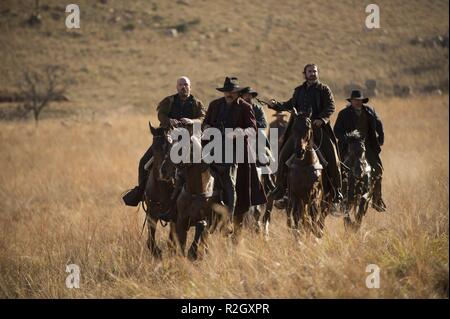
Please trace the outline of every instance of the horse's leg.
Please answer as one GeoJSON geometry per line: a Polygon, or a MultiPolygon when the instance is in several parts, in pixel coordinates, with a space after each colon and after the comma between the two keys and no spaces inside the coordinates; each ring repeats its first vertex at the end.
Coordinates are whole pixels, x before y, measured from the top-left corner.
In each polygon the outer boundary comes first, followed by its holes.
{"type": "Polygon", "coordinates": [[[147,213],[146,216],[148,228],[148,233],[147,246],[154,257],[159,259],[163,256],[160,249],[157,245],[155,236],[158,219],[158,218],[153,216],[149,213],[147,213]]]}
{"type": "Polygon", "coordinates": [[[269,196],[268,201],[266,205],[265,212],[263,216],[264,232],[264,233],[266,240],[269,238],[269,228],[271,217],[271,212],[273,208],[273,203],[274,201],[272,196],[269,196]]]}
{"type": "Polygon", "coordinates": [[[199,257],[201,258],[208,253],[208,242],[207,244],[209,234],[210,232],[212,218],[211,214],[205,221],[205,228],[201,235],[198,249],[200,249],[199,252],[199,257]]]}
{"type": "Polygon", "coordinates": [[[185,218],[178,218],[176,222],[176,236],[178,252],[180,255],[185,256],[185,249],[187,236],[188,226],[189,228],[188,220],[185,218]]]}
{"type": "Polygon", "coordinates": [[[208,240],[209,234],[208,227],[205,227],[207,228],[203,231],[200,242],[200,247],[203,248],[199,251],[201,251],[200,256],[205,255],[208,253],[208,240]]]}
{"type": "Polygon", "coordinates": [[[357,210],[355,227],[356,229],[354,230],[358,230],[360,228],[362,221],[363,217],[365,214],[368,208],[368,202],[365,197],[361,197],[357,210]]]}
{"type": "Polygon", "coordinates": [[[257,205],[253,207],[254,225],[254,229],[256,233],[258,233],[260,232],[260,228],[261,222],[260,224],[261,210],[261,206],[259,205],[257,205]]]}
{"type": "Polygon", "coordinates": [[[302,211],[303,207],[303,202],[300,198],[300,200],[296,200],[292,201],[292,210],[293,224],[292,230],[294,235],[298,240],[298,235],[299,235],[301,231],[300,229],[301,221],[303,213],[302,211]]]}
{"type": "Polygon", "coordinates": [[[168,247],[171,254],[175,254],[176,253],[177,245],[176,238],[176,234],[175,223],[171,222],[170,221],[169,228],[169,236],[168,247]]]}
{"type": "Polygon", "coordinates": [[[201,237],[206,228],[206,221],[199,221],[195,226],[195,232],[193,241],[189,249],[188,254],[188,258],[192,261],[196,260],[198,257],[198,248],[201,237]]]}
{"type": "Polygon", "coordinates": [[[232,240],[234,244],[238,244],[239,242],[240,236],[241,234],[244,217],[248,212],[245,212],[247,213],[236,215],[238,214],[234,214],[233,219],[233,226],[234,230],[232,236],[232,240]]]}
{"type": "Polygon", "coordinates": [[[321,215],[320,209],[319,207],[317,198],[314,198],[309,206],[310,216],[311,214],[312,226],[313,234],[318,238],[322,238],[321,215]]]}
{"type": "Polygon", "coordinates": [[[289,199],[286,208],[286,213],[287,221],[286,219],[287,225],[287,226],[289,229],[293,229],[293,220],[292,216],[293,214],[293,210],[295,205],[293,205],[294,202],[295,201],[290,198],[289,199]]]}
{"type": "Polygon", "coordinates": [[[310,206],[309,202],[304,202],[304,203],[302,207],[302,211],[301,220],[304,231],[308,238],[310,234],[313,229],[313,221],[310,214],[310,206]]]}

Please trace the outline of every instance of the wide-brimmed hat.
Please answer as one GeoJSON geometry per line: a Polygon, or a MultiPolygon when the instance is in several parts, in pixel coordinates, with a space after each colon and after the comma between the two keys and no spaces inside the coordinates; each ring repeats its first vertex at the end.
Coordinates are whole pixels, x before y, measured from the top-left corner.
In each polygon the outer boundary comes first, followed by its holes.
{"type": "Polygon", "coordinates": [[[222,88],[216,88],[218,91],[223,92],[239,92],[241,89],[240,85],[239,87],[239,82],[237,77],[226,77],[222,88]]]}
{"type": "Polygon", "coordinates": [[[367,103],[369,100],[369,98],[365,98],[361,90],[353,90],[351,93],[351,94],[350,98],[347,98],[347,101],[351,102],[351,100],[362,100],[363,103],[367,103]]]}
{"type": "Polygon", "coordinates": [[[256,97],[258,95],[258,91],[257,93],[253,88],[249,87],[246,87],[242,88],[239,92],[242,94],[248,94],[246,93],[253,95],[251,96],[256,97]]]}

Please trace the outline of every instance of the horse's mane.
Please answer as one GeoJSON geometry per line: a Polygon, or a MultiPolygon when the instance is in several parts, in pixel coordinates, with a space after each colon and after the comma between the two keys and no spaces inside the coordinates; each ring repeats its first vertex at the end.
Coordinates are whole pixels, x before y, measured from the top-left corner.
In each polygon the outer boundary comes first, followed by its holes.
{"type": "Polygon", "coordinates": [[[154,128],[152,134],[152,135],[157,136],[164,136],[166,133],[167,129],[163,127],[157,127],[159,128],[154,128]]]}

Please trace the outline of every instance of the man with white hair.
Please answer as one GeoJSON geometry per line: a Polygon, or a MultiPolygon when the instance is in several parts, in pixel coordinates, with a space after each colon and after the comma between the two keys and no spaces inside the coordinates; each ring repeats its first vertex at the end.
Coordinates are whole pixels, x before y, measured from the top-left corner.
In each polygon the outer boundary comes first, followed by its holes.
{"type": "MultiPolygon", "coordinates": [[[[203,103],[191,94],[191,80],[185,76],[183,76],[177,79],[176,90],[177,88],[177,93],[166,97],[157,105],[158,118],[160,122],[160,126],[166,128],[175,127],[181,124],[183,125],[192,124],[194,119],[195,120],[203,121],[206,111],[203,103]]],[[[124,196],[123,199],[126,205],[131,206],[137,206],[141,200],[142,202],[148,175],[144,167],[147,162],[151,159],[153,155],[152,146],[150,146],[141,159],[139,163],[138,178],[138,185],[124,196]]]]}

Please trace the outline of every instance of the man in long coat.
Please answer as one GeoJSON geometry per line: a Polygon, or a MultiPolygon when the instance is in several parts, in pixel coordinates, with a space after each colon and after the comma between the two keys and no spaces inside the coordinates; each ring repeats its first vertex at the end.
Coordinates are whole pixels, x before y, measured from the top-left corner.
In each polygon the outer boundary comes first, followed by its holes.
{"type": "MultiPolygon", "coordinates": [[[[239,175],[238,172],[238,165],[234,159],[232,163],[225,163],[225,154],[221,154],[223,155],[221,163],[212,163],[211,165],[215,173],[215,177],[219,178],[224,196],[223,200],[228,209],[230,216],[230,222],[233,218],[234,214],[240,215],[247,211],[250,206],[261,204],[266,202],[266,197],[263,188],[258,178],[255,163],[246,163],[239,164],[239,175]]],[[[256,134],[257,126],[254,112],[251,105],[239,97],[239,92],[242,90],[236,77],[226,77],[223,87],[217,89],[218,91],[223,92],[224,96],[214,100],[210,103],[203,122],[203,129],[210,127],[216,128],[222,131],[223,138],[221,143],[225,144],[225,129],[228,128],[234,129],[239,128],[246,132],[256,134]]],[[[246,149],[244,152],[244,158],[248,161],[248,155],[246,149]]],[[[236,154],[236,149],[234,149],[234,154],[236,154]]]]}
{"type": "Polygon", "coordinates": [[[351,92],[351,97],[347,99],[350,103],[346,108],[342,109],[339,113],[334,127],[334,131],[338,139],[340,154],[343,161],[346,159],[347,151],[346,134],[351,132],[357,130],[364,139],[366,148],[366,157],[373,171],[374,185],[373,208],[380,212],[385,211],[386,206],[382,198],[382,178],[383,168],[380,156],[381,147],[384,143],[384,135],[383,124],[373,108],[366,104],[370,99],[365,98],[360,90],[355,90],[351,92]]]}

